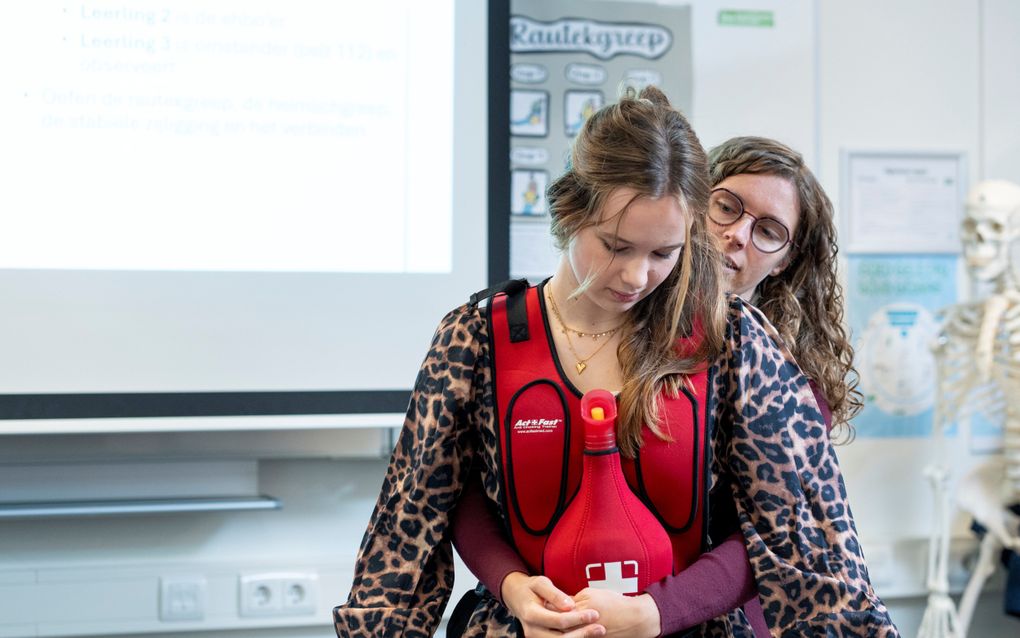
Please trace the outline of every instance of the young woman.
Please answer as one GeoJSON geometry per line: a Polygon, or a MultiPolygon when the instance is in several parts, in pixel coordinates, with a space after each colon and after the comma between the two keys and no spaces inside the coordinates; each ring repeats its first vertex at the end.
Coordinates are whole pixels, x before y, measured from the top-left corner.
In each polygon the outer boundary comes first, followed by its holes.
{"type": "MultiPolygon", "coordinates": [[[[723,253],[723,272],[726,289],[759,306],[781,334],[806,375],[827,427],[849,428],[848,421],[861,407],[852,360],[853,352],[842,325],[842,291],[836,276],[836,240],[832,204],[798,152],[776,141],[758,137],[736,137],[710,151],[709,228],[723,253]]],[[[664,632],[690,628],[741,605],[758,636],[769,635],[740,534],[733,534],[668,585],[649,588],[657,605],[664,632]]],[[[546,609],[546,602],[568,598],[546,579],[528,576],[528,567],[508,544],[491,539],[500,530],[493,514],[486,513],[480,487],[470,483],[453,523],[454,545],[478,577],[519,616],[527,629],[530,617],[536,618],[533,634],[563,621],[546,609]]],[[[593,624],[583,635],[600,635],[601,628],[593,624]]],[[[569,603],[561,611],[574,609],[569,603]]]]}
{"type": "MultiPolygon", "coordinates": [[[[874,636],[896,636],[883,606],[870,587],[836,462],[811,390],[773,329],[758,312],[735,297],[722,309],[717,281],[718,256],[706,227],[709,192],[706,157],[689,125],[657,89],[650,88],[597,111],[576,139],[570,169],[550,187],[549,198],[553,232],[563,253],[555,276],[538,287],[496,295],[484,309],[472,302],[444,318],[416,383],[407,420],[362,545],[350,598],[333,612],[339,636],[431,634],[438,624],[452,584],[451,515],[467,484],[477,480],[476,497],[497,513],[506,531],[494,529],[497,539],[509,536],[528,573],[540,573],[543,542],[580,480],[580,436],[564,428],[584,391],[598,387],[618,391],[620,451],[647,471],[628,474],[669,529],[680,577],[695,569],[703,550],[740,529],[749,550],[738,544],[743,563],[750,565],[769,624],[791,635],[847,634],[863,625],[874,636]],[[653,460],[655,453],[682,439],[691,444],[692,457],[676,464],[653,460]],[[522,443],[516,428],[529,407],[551,416],[522,443]]],[[[506,603],[490,594],[481,594],[452,633],[467,635],[660,635],[660,602],[650,594],[627,596],[588,587],[567,600],[541,576],[518,575],[528,580],[512,604],[505,583],[500,584],[506,603]]],[[[747,619],[739,610],[704,624],[703,635],[748,635],[747,619]]]]}

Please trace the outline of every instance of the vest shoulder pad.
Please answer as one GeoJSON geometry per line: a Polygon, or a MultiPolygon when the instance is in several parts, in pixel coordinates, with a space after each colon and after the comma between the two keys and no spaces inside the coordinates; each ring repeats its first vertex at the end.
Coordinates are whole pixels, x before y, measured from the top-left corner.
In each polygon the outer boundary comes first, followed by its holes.
{"type": "Polygon", "coordinates": [[[526,278],[507,280],[493,286],[486,288],[471,295],[468,302],[469,306],[473,307],[477,307],[479,303],[490,298],[495,295],[501,293],[505,293],[509,296],[514,296],[526,290],[530,285],[526,278]]]}

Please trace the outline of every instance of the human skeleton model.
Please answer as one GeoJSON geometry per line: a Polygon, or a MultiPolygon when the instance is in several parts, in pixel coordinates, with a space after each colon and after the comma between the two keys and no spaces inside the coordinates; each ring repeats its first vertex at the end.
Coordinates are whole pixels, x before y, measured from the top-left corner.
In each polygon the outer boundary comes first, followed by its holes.
{"type": "Polygon", "coordinates": [[[925,470],[935,492],[936,525],[929,548],[928,581],[929,597],[918,638],[965,638],[981,588],[994,569],[1003,548],[1020,551],[1020,519],[1007,508],[1020,502],[1020,288],[1012,251],[1020,249],[1020,186],[1005,181],[984,181],[970,191],[962,233],[966,265],[974,279],[988,284],[993,292],[983,300],[951,306],[945,312],[943,327],[934,349],[938,365],[938,387],[934,426],[936,461],[925,470]],[[960,480],[955,503],[987,531],[981,542],[978,560],[957,609],[948,594],[948,566],[950,526],[949,475],[944,436],[945,427],[977,415],[1004,426],[1003,455],[981,463],[960,480]]]}

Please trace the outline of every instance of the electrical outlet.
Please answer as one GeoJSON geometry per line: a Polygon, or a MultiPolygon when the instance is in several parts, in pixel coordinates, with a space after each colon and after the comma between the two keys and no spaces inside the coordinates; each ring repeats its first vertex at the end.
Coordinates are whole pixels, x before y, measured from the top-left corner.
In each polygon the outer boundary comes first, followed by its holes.
{"type": "Polygon", "coordinates": [[[281,581],[283,613],[292,615],[313,614],[317,611],[318,577],[313,573],[295,573],[282,576],[281,581]]]}
{"type": "Polygon", "coordinates": [[[275,572],[241,575],[239,586],[239,615],[247,616],[312,615],[318,610],[318,575],[312,572],[275,572]]]}
{"type": "Polygon", "coordinates": [[[174,576],[160,578],[160,620],[165,621],[200,620],[204,618],[207,582],[203,576],[174,576]]]}
{"type": "Polygon", "coordinates": [[[244,616],[257,616],[280,615],[282,608],[282,596],[281,583],[273,574],[257,574],[255,575],[244,575],[240,576],[239,593],[239,615],[244,616]]]}

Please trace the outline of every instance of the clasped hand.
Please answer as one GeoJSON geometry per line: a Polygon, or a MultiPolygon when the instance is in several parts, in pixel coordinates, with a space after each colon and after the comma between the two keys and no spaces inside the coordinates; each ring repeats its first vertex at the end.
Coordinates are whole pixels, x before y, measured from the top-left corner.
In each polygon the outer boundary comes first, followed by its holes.
{"type": "Polygon", "coordinates": [[[658,609],[653,599],[647,594],[632,597],[605,590],[585,588],[572,597],[560,590],[545,576],[529,576],[519,571],[507,575],[501,586],[503,601],[512,614],[521,622],[526,638],[545,638],[551,636],[563,638],[633,637],[638,638],[654,638],[660,634],[658,609]]]}

